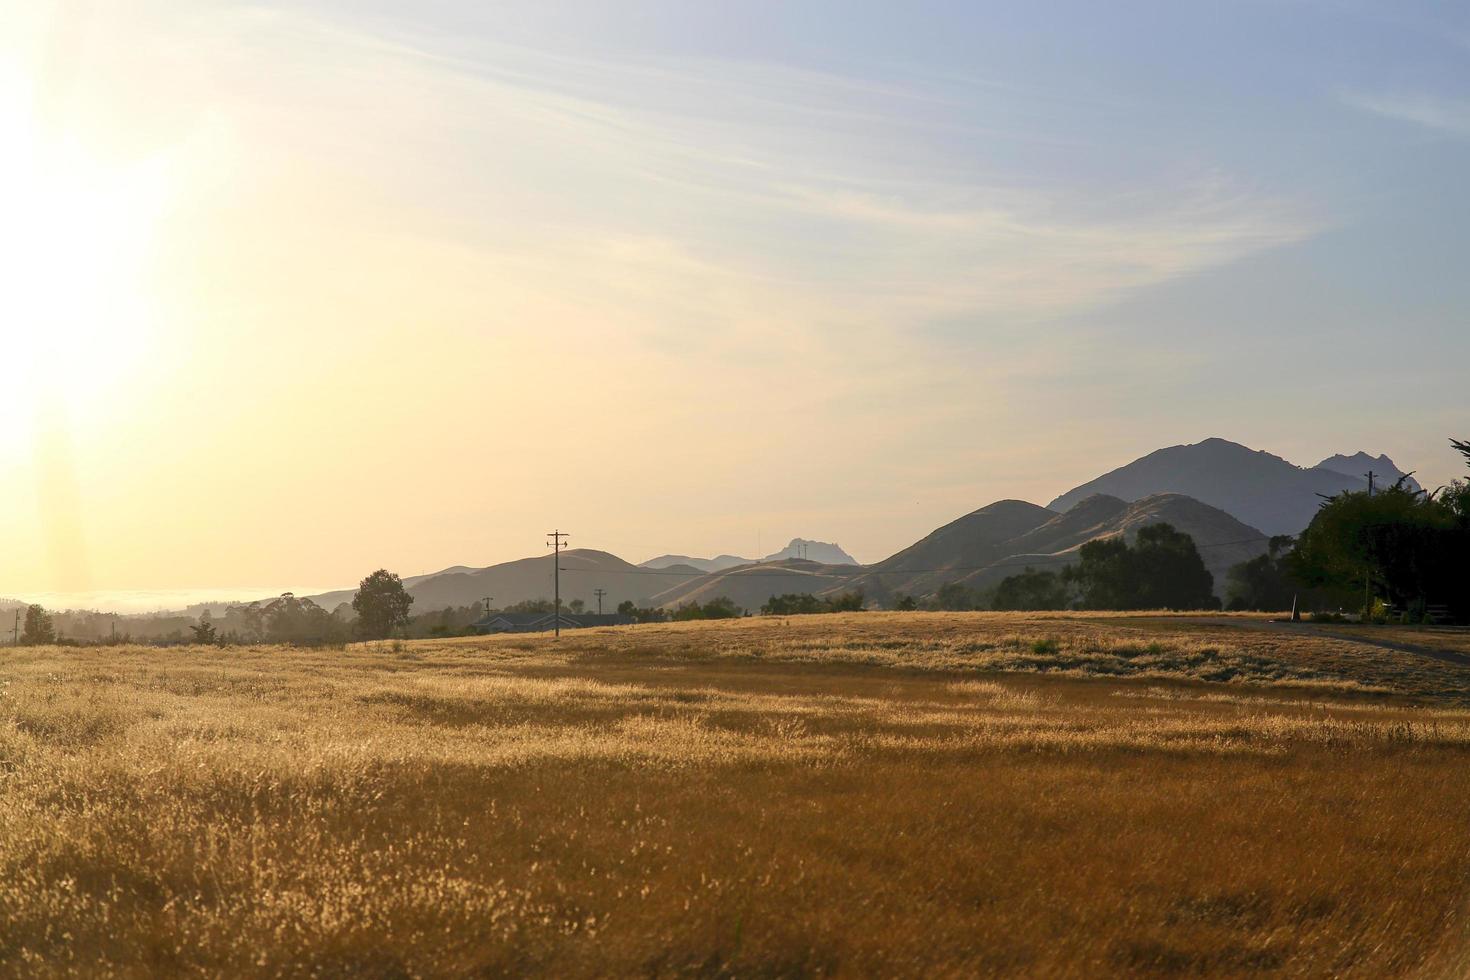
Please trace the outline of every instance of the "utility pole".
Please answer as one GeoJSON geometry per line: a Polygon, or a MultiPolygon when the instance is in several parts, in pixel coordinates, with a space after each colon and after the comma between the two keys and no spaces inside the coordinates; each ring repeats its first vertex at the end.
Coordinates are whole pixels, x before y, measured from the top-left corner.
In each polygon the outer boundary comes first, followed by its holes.
{"type": "Polygon", "coordinates": [[[600,587],[594,590],[598,605],[598,615],[601,616],[603,611],[602,602],[603,597],[606,595],[606,590],[600,587]]]}
{"type": "Polygon", "coordinates": [[[14,645],[18,646],[18,639],[20,628],[20,621],[21,615],[19,607],[15,611],[15,621],[13,631],[13,637],[12,641],[14,645]]]}
{"type": "Polygon", "coordinates": [[[568,533],[556,530],[547,533],[552,540],[547,542],[547,547],[553,547],[554,553],[554,592],[555,596],[554,617],[555,636],[559,639],[560,625],[560,610],[561,606],[559,588],[559,553],[565,546],[563,539],[569,537],[568,533]]]}
{"type": "MultiPolygon", "coordinates": [[[[1371,585],[1371,563],[1365,570],[1365,602],[1362,620],[1365,624],[1370,617],[1372,612],[1371,585]]],[[[1368,497],[1372,497],[1374,492],[1375,474],[1371,469],[1366,475],[1368,482],[1368,497]]]]}
{"type": "Polygon", "coordinates": [[[491,596],[487,596],[483,598],[485,615],[488,617],[490,613],[491,608],[490,604],[494,597],[491,596]]]}

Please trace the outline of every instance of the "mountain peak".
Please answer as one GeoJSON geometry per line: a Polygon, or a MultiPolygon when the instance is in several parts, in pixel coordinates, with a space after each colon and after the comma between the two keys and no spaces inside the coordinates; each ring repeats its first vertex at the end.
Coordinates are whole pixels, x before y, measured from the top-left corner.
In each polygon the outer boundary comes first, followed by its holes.
{"type": "MultiPolygon", "coordinates": [[[[1375,475],[1375,482],[1381,486],[1390,486],[1394,481],[1409,475],[1401,469],[1385,453],[1374,457],[1363,450],[1351,455],[1337,454],[1325,459],[1313,468],[1366,480],[1366,474],[1371,470],[1375,475]]],[[[1421,489],[1419,483],[1410,476],[1405,482],[1406,486],[1413,490],[1421,489]]]]}
{"type": "Polygon", "coordinates": [[[1198,443],[1160,449],[1063,494],[1048,506],[1063,513],[1094,494],[1107,494],[1130,503],[1160,493],[1181,493],[1221,510],[1268,534],[1296,534],[1303,530],[1315,515],[1323,496],[1366,489],[1365,473],[1371,468],[1385,474],[1385,486],[1402,474],[1384,457],[1335,457],[1314,468],[1304,469],[1278,456],[1218,437],[1210,437],[1198,443]]]}

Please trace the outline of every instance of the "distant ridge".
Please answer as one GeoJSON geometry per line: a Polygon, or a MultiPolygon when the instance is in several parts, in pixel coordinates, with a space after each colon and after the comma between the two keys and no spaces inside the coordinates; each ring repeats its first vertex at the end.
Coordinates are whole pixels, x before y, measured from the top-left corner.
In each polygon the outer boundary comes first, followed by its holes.
{"type": "Polygon", "coordinates": [[[1405,487],[1412,490],[1422,489],[1418,482],[1399,468],[1390,458],[1382,454],[1374,458],[1363,451],[1350,456],[1339,454],[1329,457],[1318,464],[1314,469],[1324,470],[1362,479],[1370,471],[1374,472],[1377,485],[1383,487],[1391,486],[1397,479],[1404,478],[1405,487]]]}
{"type": "Polygon", "coordinates": [[[862,588],[866,594],[885,603],[900,595],[927,596],[952,581],[982,590],[1028,568],[1056,571],[1078,560],[1078,550],[1089,541],[1120,535],[1130,540],[1146,525],[1164,522],[1191,536],[1215,579],[1216,593],[1222,593],[1227,569],[1266,551],[1268,536],[1220,509],[1180,494],[1155,494],[1133,502],[1103,494],[1091,495],[1063,513],[1018,501],[998,501],[937,530],[914,545],[843,583],[845,588],[862,588]]]}
{"type": "Polygon", "coordinates": [[[692,602],[705,602],[720,596],[728,597],[741,607],[754,612],[772,596],[790,593],[819,594],[831,591],[842,591],[856,569],[851,565],[834,565],[793,558],[770,562],[749,564],[722,570],[692,581],[677,584],[667,588],[652,599],[655,605],[671,609],[692,602]]]}
{"type": "MultiPolygon", "coordinates": [[[[545,554],[477,569],[460,566],[440,572],[403,579],[407,590],[415,598],[413,613],[479,603],[487,596],[493,597],[492,605],[499,608],[526,600],[553,596],[553,557],[545,554]]],[[[603,609],[609,612],[626,599],[645,606],[654,594],[685,578],[701,578],[703,573],[693,567],[667,569],[656,576],[610,553],[589,549],[571,549],[561,553],[561,593],[564,604],[579,598],[595,611],[597,604],[594,589],[604,588],[603,609]]],[[[343,602],[351,603],[355,588],[309,597],[330,611],[343,602]]]]}
{"type": "MultiPolygon", "coordinates": [[[[1246,524],[1270,534],[1298,534],[1308,525],[1324,498],[1347,490],[1363,490],[1367,486],[1365,478],[1320,466],[1304,469],[1274,455],[1216,437],[1199,443],[1160,449],[1063,494],[1050,503],[1051,510],[1066,511],[1091,495],[1106,494],[1129,502],[1160,493],[1180,493],[1227,512],[1246,524]]],[[[1369,458],[1373,466],[1400,472],[1387,457],[1369,458]]],[[[1356,469],[1358,457],[1334,457],[1324,463],[1342,460],[1338,465],[1356,469]]]]}
{"type": "Polygon", "coordinates": [[[662,555],[641,563],[641,567],[658,570],[680,565],[691,566],[707,573],[722,571],[739,566],[797,558],[826,564],[858,566],[858,562],[835,543],[817,541],[794,537],[786,547],[761,559],[745,558],[727,554],[708,559],[674,554],[662,555]]]}
{"type": "Polygon", "coordinates": [[[991,563],[1011,553],[1005,550],[1005,543],[1039,527],[1058,516],[1055,511],[1020,500],[1002,500],[983,507],[935,530],[914,544],[866,569],[852,580],[851,587],[864,589],[867,594],[880,599],[891,594],[926,594],[968,573],[959,568],[970,569],[991,563]]]}

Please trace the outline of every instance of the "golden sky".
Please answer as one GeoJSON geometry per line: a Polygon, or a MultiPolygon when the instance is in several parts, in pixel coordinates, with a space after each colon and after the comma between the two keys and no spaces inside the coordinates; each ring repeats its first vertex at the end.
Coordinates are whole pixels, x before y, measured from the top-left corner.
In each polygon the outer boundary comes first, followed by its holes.
{"type": "Polygon", "coordinates": [[[531,15],[457,26],[474,6],[435,2],[414,22],[331,3],[141,2],[40,2],[0,12],[0,261],[11,274],[0,308],[3,420],[0,436],[0,593],[350,582],[382,564],[406,574],[540,553],[545,530],[571,528],[573,546],[607,548],[625,557],[772,550],[794,535],[837,541],[864,562],[879,559],[956,516],[1004,496],[1044,501],[1150,449],[1218,434],[1310,464],[1331,452],[1384,451],[1448,477],[1454,408],[1447,377],[1428,372],[1429,401],[1387,420],[1361,406],[1348,377],[1302,387],[1280,363],[1253,368],[1242,349],[1274,342],[1285,358],[1323,357],[1320,334],[1290,339],[1252,318],[1242,338],[1177,315],[1218,274],[1312,245],[1346,220],[1320,195],[1194,144],[1135,174],[1118,162],[1146,141],[1110,147],[1091,119],[1144,119],[1148,108],[1066,78],[986,81],[912,67],[865,73],[858,39],[849,64],[818,64],[786,50],[706,50],[661,36],[578,38],[531,15]]]}

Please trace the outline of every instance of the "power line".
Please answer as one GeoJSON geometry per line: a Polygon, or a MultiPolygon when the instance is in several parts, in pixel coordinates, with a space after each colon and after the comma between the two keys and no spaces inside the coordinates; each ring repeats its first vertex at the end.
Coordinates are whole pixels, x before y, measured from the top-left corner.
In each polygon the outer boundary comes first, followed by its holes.
{"type": "Polygon", "coordinates": [[[593,590],[596,597],[598,606],[598,615],[601,616],[603,611],[602,606],[603,597],[608,593],[605,589],[599,587],[593,590]]]}

